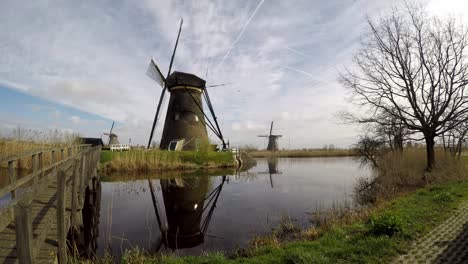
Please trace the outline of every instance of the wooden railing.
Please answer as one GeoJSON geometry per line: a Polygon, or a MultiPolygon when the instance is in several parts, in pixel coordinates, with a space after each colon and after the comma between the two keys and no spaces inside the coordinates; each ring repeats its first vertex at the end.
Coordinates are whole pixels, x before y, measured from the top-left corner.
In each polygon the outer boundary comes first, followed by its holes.
{"type": "Polygon", "coordinates": [[[56,199],[43,206],[53,208],[56,216],[58,249],[58,258],[60,263],[67,263],[67,244],[66,239],[69,226],[76,226],[81,224],[81,218],[79,214],[83,206],[85,189],[90,179],[97,175],[97,167],[100,157],[101,146],[93,147],[89,145],[79,145],[71,147],[58,148],[21,154],[0,159],[0,164],[8,164],[9,184],[0,189],[0,198],[11,194],[11,200],[6,207],[0,209],[0,231],[4,230],[11,222],[15,224],[17,256],[20,263],[33,263],[49,231],[46,227],[33,239],[32,206],[33,200],[48,192],[56,199]],[[16,164],[20,159],[31,158],[32,164],[32,171],[23,177],[17,178],[16,164]],[[71,212],[69,216],[66,211],[67,201],[67,193],[71,190],[71,212]],[[43,158],[46,153],[50,157],[49,164],[45,166],[43,158]]]}

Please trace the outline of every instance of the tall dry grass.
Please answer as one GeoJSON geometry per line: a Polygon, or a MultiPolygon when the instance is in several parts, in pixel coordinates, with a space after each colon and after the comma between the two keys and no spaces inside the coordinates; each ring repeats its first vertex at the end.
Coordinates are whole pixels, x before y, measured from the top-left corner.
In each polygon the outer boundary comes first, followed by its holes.
{"type": "Polygon", "coordinates": [[[390,152],[384,155],[382,159],[378,162],[378,168],[374,168],[374,178],[368,179],[360,179],[355,186],[355,192],[359,195],[358,200],[374,202],[378,199],[385,200],[395,197],[402,193],[408,192],[425,186],[431,184],[445,183],[468,178],[468,159],[454,157],[442,149],[435,149],[436,159],[436,165],[432,172],[426,172],[426,154],[425,149],[417,148],[409,148],[401,152],[390,152]]]}
{"type": "Polygon", "coordinates": [[[184,170],[188,169],[193,170],[201,167],[208,168],[232,167],[236,165],[232,154],[228,152],[202,151],[173,151],[151,150],[131,150],[133,151],[119,152],[112,152],[106,151],[102,152],[101,161],[103,165],[103,169],[110,172],[115,171],[139,171],[162,170],[184,170]]]}
{"type": "MultiPolygon", "coordinates": [[[[28,129],[16,128],[8,132],[4,132],[0,134],[0,159],[11,156],[37,151],[70,146],[79,143],[77,140],[78,135],[73,133],[63,132],[57,130],[43,131],[34,130],[28,129]]],[[[18,160],[15,164],[15,168],[26,169],[32,169],[32,157],[27,157],[18,160]]],[[[51,153],[44,152],[42,159],[43,161],[43,165],[49,164],[52,160],[51,153]]],[[[1,163],[0,166],[4,168],[8,165],[1,163]]],[[[56,157],[60,157],[58,153],[56,157]]]]}

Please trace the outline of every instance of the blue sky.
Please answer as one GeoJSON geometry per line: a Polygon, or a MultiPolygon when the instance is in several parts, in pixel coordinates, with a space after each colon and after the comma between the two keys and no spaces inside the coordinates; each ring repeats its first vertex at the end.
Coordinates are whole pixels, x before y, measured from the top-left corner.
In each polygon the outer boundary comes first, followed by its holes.
{"type": "MultiPolygon", "coordinates": [[[[336,117],[338,111],[350,108],[345,90],[336,82],[339,70],[351,65],[352,54],[359,48],[359,38],[364,33],[366,20],[384,13],[399,1],[375,0],[296,0],[292,1],[272,0],[247,0],[233,1],[211,0],[186,1],[152,0],[132,1],[128,0],[34,1],[25,5],[22,1],[4,0],[0,2],[0,53],[2,60],[0,67],[0,116],[2,133],[16,126],[39,129],[60,129],[97,137],[107,130],[113,119],[117,122],[115,132],[125,141],[131,137],[133,142],[142,144],[146,142],[161,89],[145,75],[149,59],[153,56],[166,73],[180,18],[184,17],[184,26],[173,70],[192,72],[207,80],[208,84],[230,83],[228,85],[211,89],[210,94],[224,134],[235,144],[251,144],[262,146],[263,140],[255,136],[267,132],[271,120],[275,120],[275,133],[284,135],[280,142],[283,147],[319,147],[330,144],[346,147],[354,142],[359,131],[356,127],[340,124],[336,117]]],[[[462,0],[420,0],[430,11],[441,15],[454,14],[466,21],[467,4],[462,0]]],[[[155,137],[160,138],[161,129],[159,125],[155,137]]]]}
{"type": "Polygon", "coordinates": [[[26,94],[19,91],[0,86],[0,95],[2,102],[0,109],[0,130],[3,136],[9,136],[9,132],[13,129],[18,128],[41,130],[55,130],[72,133],[77,132],[85,136],[89,136],[100,137],[99,131],[107,131],[111,128],[112,121],[98,115],[81,111],[72,107],[65,106],[61,104],[49,101],[40,97],[26,94]]]}

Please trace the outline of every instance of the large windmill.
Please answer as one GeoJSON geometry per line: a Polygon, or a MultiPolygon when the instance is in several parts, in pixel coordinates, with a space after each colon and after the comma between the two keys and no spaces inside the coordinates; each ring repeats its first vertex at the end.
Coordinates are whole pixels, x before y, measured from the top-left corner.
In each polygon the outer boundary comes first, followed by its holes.
{"type": "Polygon", "coordinates": [[[257,137],[267,137],[268,139],[268,143],[267,150],[270,151],[277,151],[278,149],[278,140],[276,140],[280,137],[282,137],[282,135],[274,135],[272,134],[273,126],[273,122],[272,120],[271,125],[269,135],[260,135],[257,137]]]}
{"type": "Polygon", "coordinates": [[[148,148],[150,148],[153,138],[154,133],[160,114],[161,107],[164,101],[166,90],[170,92],[170,97],[160,144],[160,149],[179,150],[195,150],[200,142],[204,141],[208,141],[207,127],[222,141],[223,149],[227,147],[224,141],[223,136],[217,121],[211,101],[206,88],[206,81],[193,74],[175,71],[171,73],[172,68],[183,23],[182,19],[166,77],[165,78],[153,58],[151,61],[147,73],[147,75],[157,82],[162,88],[157,108],[148,143],[148,148]],[[204,99],[213,121],[210,120],[203,109],[203,99],[204,99]]]}
{"type": "Polygon", "coordinates": [[[108,142],[107,146],[113,145],[115,144],[119,144],[118,140],[118,136],[114,133],[112,133],[114,125],[114,122],[113,122],[110,130],[109,133],[104,133],[104,135],[108,136],[108,142]]]}

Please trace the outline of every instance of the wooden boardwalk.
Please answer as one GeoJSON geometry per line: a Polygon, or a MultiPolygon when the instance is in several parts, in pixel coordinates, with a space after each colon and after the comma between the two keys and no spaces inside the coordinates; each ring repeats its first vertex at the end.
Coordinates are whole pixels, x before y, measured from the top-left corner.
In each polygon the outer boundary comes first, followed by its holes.
{"type": "Polygon", "coordinates": [[[67,236],[72,229],[78,229],[82,225],[81,212],[83,205],[86,186],[91,185],[97,175],[97,165],[100,155],[100,147],[92,148],[88,145],[68,148],[36,152],[0,160],[0,161],[8,164],[10,179],[10,184],[0,190],[0,198],[10,194],[11,200],[6,207],[0,209],[0,263],[67,263],[67,236]],[[31,173],[19,179],[15,178],[15,163],[20,159],[28,156],[32,159],[33,169],[31,173]],[[48,166],[43,166],[43,158],[47,152],[51,158],[48,166]],[[68,149],[66,158],[63,151],[68,149]],[[60,152],[60,160],[55,156],[60,152]]]}

